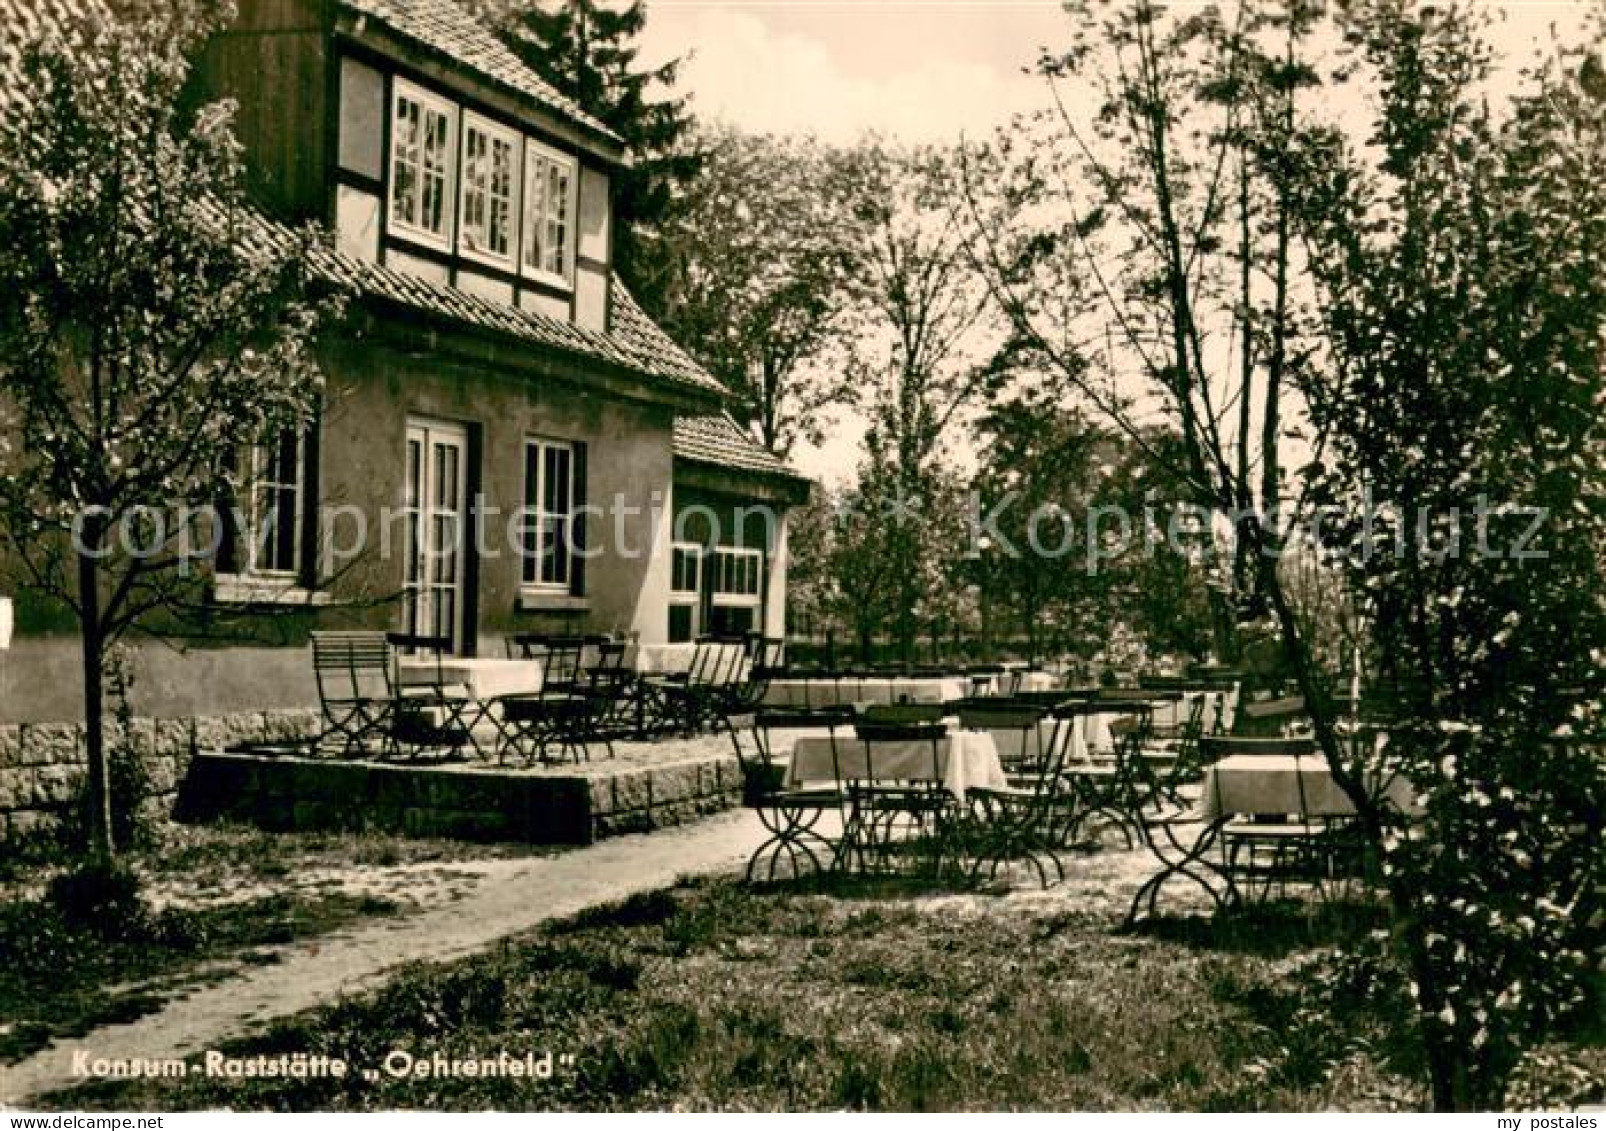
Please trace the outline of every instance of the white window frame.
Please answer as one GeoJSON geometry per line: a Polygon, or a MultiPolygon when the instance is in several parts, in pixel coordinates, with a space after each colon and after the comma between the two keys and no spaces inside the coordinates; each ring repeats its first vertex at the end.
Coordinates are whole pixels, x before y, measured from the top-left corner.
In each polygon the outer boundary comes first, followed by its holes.
{"type": "Polygon", "coordinates": [[[579,189],[579,162],[572,156],[544,145],[526,136],[524,147],[524,173],[522,183],[522,237],[519,253],[519,270],[524,277],[566,290],[572,289],[577,245],[576,231],[579,189]],[[539,217],[531,213],[538,201],[544,205],[545,193],[532,191],[532,183],[538,169],[544,170],[549,165],[556,165],[566,170],[568,177],[564,213],[563,272],[552,272],[540,264],[531,264],[528,257],[533,249],[544,253],[545,245],[537,245],[537,230],[543,233],[552,216],[544,207],[539,217]]]}
{"type": "Polygon", "coordinates": [[[536,533],[536,543],[533,554],[521,544],[520,582],[522,591],[529,593],[570,593],[575,577],[576,548],[574,544],[574,526],[577,508],[580,504],[577,491],[576,474],[578,454],[576,443],[551,437],[529,436],[525,441],[523,529],[536,533]],[[557,520],[557,512],[545,512],[547,461],[546,456],[549,449],[566,453],[568,461],[568,489],[567,512],[562,517],[562,578],[544,579],[541,575],[544,556],[540,551],[542,534],[557,520]],[[530,481],[530,454],[533,450],[536,454],[534,465],[537,478],[533,486],[530,481]],[[533,562],[534,578],[530,575],[533,562]]]}
{"type": "Polygon", "coordinates": [[[465,110],[463,116],[458,202],[458,251],[463,257],[488,265],[511,271],[520,249],[524,171],[521,134],[474,112],[465,110]],[[492,154],[497,143],[505,144],[510,150],[506,204],[506,253],[498,253],[488,248],[492,208],[496,199],[492,192],[492,154]],[[469,149],[475,134],[486,138],[487,149],[485,182],[478,184],[472,182],[469,149]],[[485,197],[485,224],[478,232],[470,226],[470,193],[483,190],[485,197]],[[482,238],[487,246],[475,246],[482,238]]]}
{"type": "MultiPolygon", "coordinates": [[[[450,100],[397,76],[392,82],[390,105],[390,152],[387,156],[388,182],[386,216],[388,229],[413,241],[448,252],[453,245],[457,191],[459,117],[458,106],[450,100]],[[404,99],[420,105],[420,128],[424,131],[427,115],[434,113],[445,118],[447,131],[444,148],[446,163],[442,188],[442,231],[437,233],[423,225],[398,218],[396,210],[397,196],[400,132],[400,104],[404,99]]],[[[425,171],[422,136],[418,140],[418,216],[423,219],[425,171]]]]}
{"type": "Polygon", "coordinates": [[[291,426],[296,438],[294,481],[271,480],[267,478],[268,444],[254,445],[250,448],[248,474],[243,486],[245,495],[239,516],[240,527],[234,534],[237,557],[234,572],[218,572],[213,579],[213,599],[222,604],[297,604],[320,605],[328,603],[329,594],[305,589],[302,578],[309,567],[309,547],[305,541],[312,433],[309,426],[291,426]],[[264,565],[258,557],[264,543],[262,528],[272,504],[264,501],[264,493],[273,493],[288,488],[291,492],[292,508],[290,568],[284,569],[264,565]]]}
{"type": "Polygon", "coordinates": [[[708,552],[702,544],[691,542],[673,542],[671,546],[669,594],[668,603],[669,609],[686,608],[691,610],[690,639],[695,640],[702,630],[703,613],[702,609],[703,589],[708,552]],[[691,589],[677,588],[675,576],[675,557],[679,554],[687,555],[694,564],[695,577],[691,589]]]}
{"type": "Polygon", "coordinates": [[[300,576],[303,559],[303,528],[306,473],[307,437],[304,429],[293,425],[285,431],[294,431],[294,480],[276,480],[268,477],[277,461],[279,445],[283,442],[283,435],[276,435],[271,442],[252,446],[251,455],[250,497],[247,516],[246,545],[248,551],[244,571],[245,576],[282,579],[300,576]],[[266,543],[263,530],[266,519],[271,515],[277,519],[277,508],[263,496],[269,494],[276,498],[287,491],[292,502],[289,556],[291,564],[288,568],[264,565],[257,558],[266,543]]]}
{"type": "Polygon", "coordinates": [[[404,562],[403,604],[400,612],[402,631],[412,634],[449,636],[454,652],[461,649],[471,613],[467,606],[467,551],[473,536],[469,531],[468,482],[471,473],[467,429],[460,424],[410,415],[406,420],[404,478],[408,532],[404,562]],[[440,600],[447,595],[453,608],[446,624],[441,625],[440,600]],[[449,467],[451,475],[444,486],[438,472],[449,467]],[[449,541],[442,541],[438,534],[449,530],[449,541]],[[449,464],[438,456],[450,454],[449,464]],[[417,451],[416,466],[411,456],[417,451]]]}
{"type": "Polygon", "coordinates": [[[700,599],[706,555],[706,550],[701,544],[689,542],[673,542],[671,548],[670,593],[674,603],[684,603],[700,599]],[[674,566],[674,554],[686,554],[695,564],[695,578],[691,589],[677,588],[675,583],[674,566]]]}
{"type": "Polygon", "coordinates": [[[717,607],[742,607],[759,608],[763,602],[764,580],[763,551],[757,548],[735,547],[714,547],[711,556],[713,567],[710,579],[712,604],[717,607]],[[726,563],[752,562],[753,591],[726,589],[726,563]]]}

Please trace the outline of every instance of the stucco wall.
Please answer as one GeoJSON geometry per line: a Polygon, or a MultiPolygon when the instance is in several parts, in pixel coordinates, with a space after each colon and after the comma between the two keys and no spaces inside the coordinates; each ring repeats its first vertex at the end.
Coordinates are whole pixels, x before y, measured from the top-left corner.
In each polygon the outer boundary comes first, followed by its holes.
{"type": "MultiPolygon", "coordinates": [[[[138,648],[131,704],[137,716],[179,718],[220,713],[312,708],[318,703],[306,646],[271,647],[191,648],[181,653],[162,643],[148,643],[138,648]]],[[[80,647],[75,636],[18,638],[9,651],[0,652],[0,723],[69,723],[83,720],[80,647]]]]}
{"type": "MultiPolygon", "coordinates": [[[[310,628],[399,628],[398,597],[405,577],[403,506],[407,423],[410,416],[434,417],[470,428],[470,457],[479,451],[483,523],[470,576],[478,613],[471,644],[479,655],[501,656],[509,633],[544,631],[637,631],[647,643],[665,639],[668,578],[667,521],[673,471],[671,409],[593,396],[569,385],[515,374],[493,362],[455,362],[427,350],[404,352],[368,338],[338,342],[325,352],[329,399],[319,438],[319,488],[324,510],[324,576],[335,599],[326,608],[267,609],[248,622],[230,625],[231,642],[189,645],[181,652],[162,642],[139,645],[133,704],[138,715],[169,717],[313,707],[318,703],[306,643],[310,628]],[[530,435],[584,442],[587,453],[587,500],[603,510],[588,522],[584,600],[562,600],[537,609],[520,601],[521,562],[507,536],[507,521],[524,502],[524,442],[530,435]],[[356,543],[358,511],[366,528],[363,551],[350,553],[356,543]],[[381,520],[387,509],[392,516],[388,537],[381,520]]],[[[82,718],[77,629],[71,618],[27,594],[18,594],[18,631],[10,651],[0,651],[0,723],[74,721],[82,718]]]]}
{"type": "MultiPolygon", "coordinates": [[[[657,538],[673,475],[672,418],[669,409],[606,400],[569,387],[433,357],[419,358],[367,344],[344,347],[332,361],[330,401],[322,430],[322,491],[329,518],[332,550],[350,543],[353,528],[337,520],[335,507],[354,506],[374,519],[386,512],[399,516],[404,508],[406,431],[409,418],[431,418],[464,426],[470,430],[470,454],[480,451],[480,526],[476,556],[478,654],[502,655],[502,637],[513,632],[568,630],[647,632],[661,621],[667,573],[655,560],[668,553],[657,538]],[[585,443],[588,504],[602,509],[587,520],[584,604],[560,601],[550,608],[531,608],[520,600],[521,562],[508,536],[508,523],[524,503],[524,444],[532,436],[585,443]]],[[[379,529],[370,529],[368,553],[344,565],[336,595],[359,602],[397,594],[406,575],[400,519],[391,527],[388,547],[379,529]]],[[[361,616],[368,623],[394,624],[394,604],[361,616]]]]}

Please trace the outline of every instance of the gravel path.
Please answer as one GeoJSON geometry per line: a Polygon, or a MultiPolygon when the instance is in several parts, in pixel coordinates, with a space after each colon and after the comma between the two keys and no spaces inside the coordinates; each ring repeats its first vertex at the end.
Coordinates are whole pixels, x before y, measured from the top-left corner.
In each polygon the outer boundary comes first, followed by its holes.
{"type": "Polygon", "coordinates": [[[277,963],[243,968],[239,975],[173,1000],[165,1008],[131,1023],[100,1028],[82,1039],[54,1044],[16,1065],[0,1067],[0,1105],[20,1106],[45,1093],[75,1084],[74,1058],[81,1049],[96,1059],[180,1057],[212,1047],[275,1019],[308,1009],[370,985],[400,964],[418,960],[445,961],[480,951],[504,938],[596,905],[671,884],[681,876],[728,870],[743,862],[764,835],[752,812],[737,809],[693,824],[606,840],[586,848],[548,858],[497,860],[474,865],[473,887],[450,900],[401,918],[368,922],[353,930],[284,947],[277,963]]]}

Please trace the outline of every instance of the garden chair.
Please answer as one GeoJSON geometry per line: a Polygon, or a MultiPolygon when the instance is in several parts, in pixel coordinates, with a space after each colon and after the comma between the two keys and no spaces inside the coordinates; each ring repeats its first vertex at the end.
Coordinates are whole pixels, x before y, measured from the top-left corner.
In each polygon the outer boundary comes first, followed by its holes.
{"type": "Polygon", "coordinates": [[[890,704],[866,704],[860,717],[869,723],[897,725],[904,724],[939,723],[945,716],[947,708],[945,704],[901,702],[890,704]]]}
{"type": "Polygon", "coordinates": [[[337,740],[343,757],[364,750],[370,739],[385,742],[395,705],[391,651],[382,631],[342,631],[311,633],[314,674],[325,726],[313,745],[320,748],[326,741],[337,740]]]}
{"type": "Polygon", "coordinates": [[[981,664],[968,667],[965,672],[969,685],[970,696],[985,697],[999,694],[1005,670],[1001,664],[981,664]]]}
{"type": "Polygon", "coordinates": [[[542,682],[539,692],[504,695],[493,701],[494,714],[500,734],[499,761],[513,753],[529,764],[559,760],[589,761],[589,743],[595,739],[596,702],[583,667],[584,639],[577,636],[520,635],[509,642],[525,658],[542,664],[542,682]]]}
{"type": "Polygon", "coordinates": [[[863,749],[863,776],[850,776],[847,785],[849,808],[842,846],[843,858],[857,860],[861,873],[883,873],[910,869],[935,876],[940,872],[953,812],[953,799],[942,782],[942,756],[948,728],[941,722],[886,722],[862,719],[855,723],[855,733],[863,749]],[[893,765],[901,766],[901,772],[892,773],[893,765]]]}
{"type": "Polygon", "coordinates": [[[1274,892],[1284,896],[1291,884],[1306,884],[1321,893],[1348,869],[1340,866],[1341,849],[1352,824],[1352,818],[1311,815],[1307,801],[1307,773],[1322,764],[1310,737],[1263,738],[1243,737],[1207,737],[1201,740],[1202,757],[1211,762],[1228,756],[1293,757],[1298,806],[1290,812],[1278,814],[1259,813],[1230,817],[1221,828],[1223,871],[1250,897],[1266,899],[1274,892]]]}
{"type": "Polygon", "coordinates": [[[1245,735],[1276,737],[1289,734],[1300,726],[1309,723],[1304,700],[1301,696],[1242,703],[1238,710],[1238,729],[1245,735]]]}
{"type": "Polygon", "coordinates": [[[312,633],[314,672],[326,727],[314,744],[320,746],[332,737],[339,739],[342,757],[373,752],[385,757],[409,751],[476,749],[472,729],[482,710],[464,688],[448,685],[439,673],[446,642],[434,638],[369,631],[332,631],[312,633]],[[396,680],[396,649],[434,652],[437,674],[432,683],[403,686],[396,680]]]}
{"type": "Polygon", "coordinates": [[[763,868],[767,879],[773,881],[783,857],[794,876],[801,875],[800,863],[807,860],[815,876],[838,864],[839,846],[819,831],[819,822],[834,813],[846,827],[849,798],[842,783],[839,738],[851,734],[854,718],[851,707],[840,707],[756,709],[749,727],[731,726],[729,732],[743,777],[743,805],[753,810],[770,836],[753,851],[746,868],[746,879],[751,883],[763,868]],[[775,756],[771,739],[775,729],[810,732],[823,731],[830,743],[833,781],[792,787],[786,784],[787,760],[775,756]],[[751,736],[751,745],[743,745],[743,734],[751,736]]]}
{"type": "Polygon", "coordinates": [[[955,836],[971,859],[970,878],[975,879],[986,866],[992,879],[1005,860],[1023,858],[1030,862],[1045,889],[1050,881],[1041,859],[1045,854],[1053,865],[1056,881],[1064,880],[1063,862],[1059,859],[1057,830],[1068,798],[1060,776],[1071,739],[1071,726],[1049,718],[1046,707],[997,700],[961,706],[957,715],[961,729],[991,733],[1000,745],[1000,759],[1008,783],[1001,787],[976,787],[967,792],[968,819],[955,836]],[[1043,736],[1045,719],[1049,722],[1047,739],[1043,736]]]}
{"type": "Polygon", "coordinates": [[[1061,778],[1075,798],[1073,814],[1063,832],[1067,843],[1080,842],[1088,828],[1097,825],[1118,829],[1128,849],[1143,841],[1142,809],[1152,801],[1159,790],[1151,769],[1142,755],[1148,743],[1152,710],[1148,701],[1099,701],[1067,702],[1053,712],[1056,718],[1071,721],[1083,721],[1099,716],[1111,717],[1108,727],[1112,744],[1107,750],[1089,749],[1082,758],[1064,760],[1061,778]]]}

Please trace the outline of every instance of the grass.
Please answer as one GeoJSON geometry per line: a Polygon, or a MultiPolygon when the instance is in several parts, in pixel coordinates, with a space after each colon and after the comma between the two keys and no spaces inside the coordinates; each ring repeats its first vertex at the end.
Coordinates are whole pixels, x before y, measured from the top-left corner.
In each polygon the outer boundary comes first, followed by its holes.
{"type": "Polygon", "coordinates": [[[321,1110],[428,1109],[600,1110],[1383,1109],[1421,1105],[1408,1054],[1382,1040],[1388,999],[1355,975],[1317,978],[1312,967],[1334,944],[1359,937],[1375,924],[1363,908],[1319,918],[1278,908],[1136,935],[1117,933],[1111,907],[1063,899],[754,891],[720,879],[689,883],[579,915],[471,961],[411,967],[380,990],[290,1019],[227,1050],[241,1055],[310,1053],[344,1057],[354,1068],[345,1080],[208,1080],[105,1082],[71,1092],[71,1104],[110,1108],[321,1110]],[[552,1079],[466,1078],[392,1079],[382,1070],[387,1056],[395,1050],[454,1058],[552,1053],[559,1058],[552,1079]]]}
{"type": "MultiPolygon", "coordinates": [[[[194,1110],[975,1110],[979,1109],[1410,1110],[1426,1104],[1421,1063],[1397,1029],[1408,1010],[1399,978],[1381,961],[1363,957],[1382,920],[1375,906],[1278,904],[1212,916],[1180,914],[1125,934],[1117,926],[1147,861],[1143,853],[1103,853],[1077,859],[1067,883],[1048,892],[956,893],[885,883],[754,890],[727,879],[696,880],[581,913],[464,961],[408,966],[382,987],[279,1022],[261,1034],[222,1046],[232,1056],[334,1055],[353,1067],[345,1079],[173,1079],[95,1082],[54,1097],[71,1108],[194,1110]],[[397,1049],[422,1058],[555,1057],[551,1079],[452,1076],[395,1079],[383,1069],[397,1049]]],[[[1516,1074],[1509,1106],[1531,1110],[1601,1102],[1606,1080],[1606,1032],[1590,1040],[1537,1050],[1516,1074]]],[[[247,838],[197,846],[175,858],[227,870],[368,853],[389,864],[432,850],[418,844],[291,843],[278,852],[247,838]]],[[[241,908],[238,933],[220,951],[245,945],[251,912],[241,908]]],[[[98,968],[105,978],[130,976],[124,958],[98,968]]]]}
{"type": "Polygon", "coordinates": [[[402,907],[386,894],[298,882],[310,876],[531,854],[527,847],[476,845],[365,834],[272,834],[242,825],[162,825],[155,828],[153,841],[125,856],[146,900],[122,922],[77,922],[51,903],[46,890],[69,866],[64,858],[11,862],[0,884],[0,1014],[0,1064],[18,1061],[57,1038],[81,1036],[98,1025],[131,1021],[160,1007],[177,989],[227,976],[240,962],[273,961],[271,948],[329,933],[361,921],[396,914],[402,907]]]}
{"type": "Polygon", "coordinates": [[[395,905],[376,898],[332,893],[315,896],[273,895],[201,911],[171,908],[118,923],[114,931],[76,923],[46,900],[23,900],[0,904],[0,933],[8,958],[0,970],[0,1064],[18,1061],[57,1038],[82,1036],[96,1026],[131,1021],[158,1008],[175,989],[227,975],[234,960],[272,961],[272,953],[261,949],[321,935],[356,921],[393,913],[395,905]]]}

